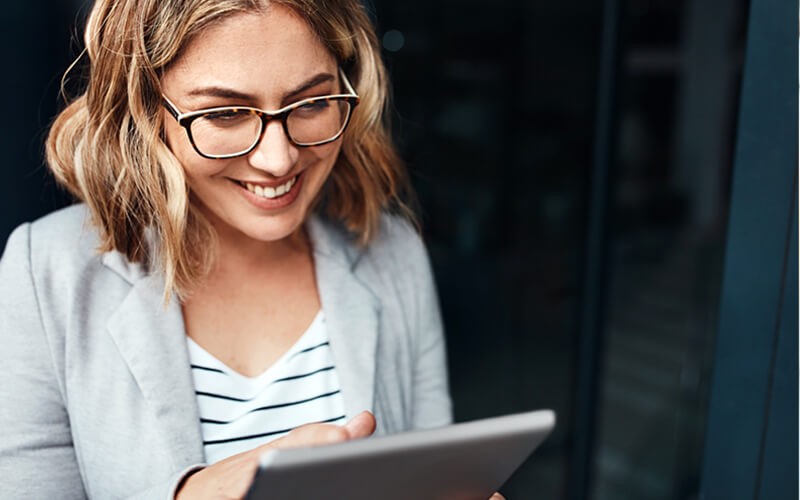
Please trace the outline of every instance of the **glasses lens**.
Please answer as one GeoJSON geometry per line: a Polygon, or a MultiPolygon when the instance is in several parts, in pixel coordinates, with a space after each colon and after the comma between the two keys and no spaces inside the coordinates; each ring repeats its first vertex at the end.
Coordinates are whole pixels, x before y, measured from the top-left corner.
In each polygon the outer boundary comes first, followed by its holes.
{"type": "Polygon", "coordinates": [[[192,136],[196,147],[204,154],[210,156],[222,156],[233,155],[247,151],[259,139],[261,124],[261,119],[255,114],[245,110],[225,110],[204,115],[194,120],[191,125],[192,136]]]}
{"type": "Polygon", "coordinates": [[[287,129],[293,141],[301,145],[311,145],[331,140],[340,135],[349,117],[350,111],[350,103],[343,99],[321,99],[316,101],[312,101],[292,110],[287,119],[287,129]]]}

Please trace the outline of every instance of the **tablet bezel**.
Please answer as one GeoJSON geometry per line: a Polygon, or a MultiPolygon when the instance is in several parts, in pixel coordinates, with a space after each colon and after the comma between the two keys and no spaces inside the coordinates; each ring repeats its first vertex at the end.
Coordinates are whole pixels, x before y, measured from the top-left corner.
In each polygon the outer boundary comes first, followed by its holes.
{"type": "MultiPolygon", "coordinates": [[[[327,470],[336,470],[340,475],[352,470],[352,482],[356,482],[375,499],[375,491],[382,485],[380,474],[385,474],[387,467],[413,478],[426,473],[425,480],[412,484],[396,498],[432,498],[424,491],[413,491],[416,487],[440,490],[452,484],[452,490],[462,492],[470,491],[491,492],[499,488],[548,435],[555,425],[555,413],[548,409],[456,424],[438,429],[418,430],[345,442],[339,444],[310,448],[279,449],[269,450],[262,455],[259,469],[247,498],[260,500],[274,497],[274,492],[306,488],[305,493],[296,493],[296,498],[324,498],[325,484],[331,477],[311,477],[327,470]],[[435,463],[439,470],[434,474],[413,469],[421,463],[435,463]],[[459,481],[466,483],[463,487],[458,486],[459,481]]],[[[383,492],[380,498],[386,498],[392,492],[383,492]]],[[[280,498],[295,498],[285,493],[280,498]]],[[[335,481],[345,481],[342,477],[336,476],[335,481]]]]}

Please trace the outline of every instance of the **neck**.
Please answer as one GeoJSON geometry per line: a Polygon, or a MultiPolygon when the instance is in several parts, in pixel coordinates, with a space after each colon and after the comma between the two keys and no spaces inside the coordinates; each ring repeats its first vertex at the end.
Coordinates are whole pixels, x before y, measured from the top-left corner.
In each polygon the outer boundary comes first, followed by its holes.
{"type": "Polygon", "coordinates": [[[311,250],[310,241],[303,226],[300,226],[295,232],[283,239],[275,241],[258,241],[240,233],[232,234],[233,230],[217,230],[217,246],[215,270],[220,268],[220,266],[238,268],[245,270],[255,270],[275,267],[293,256],[300,254],[309,254],[311,250]]]}

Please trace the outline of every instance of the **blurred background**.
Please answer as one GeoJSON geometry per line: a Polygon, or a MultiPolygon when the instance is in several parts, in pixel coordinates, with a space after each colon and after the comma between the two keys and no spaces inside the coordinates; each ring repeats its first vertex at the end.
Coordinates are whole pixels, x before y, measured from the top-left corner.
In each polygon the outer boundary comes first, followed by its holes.
{"type": "MultiPolygon", "coordinates": [[[[716,444],[708,429],[726,413],[713,414],[715,384],[729,383],[717,336],[726,313],[726,290],[736,287],[735,278],[726,278],[725,258],[737,241],[731,216],[735,197],[734,164],[756,169],[758,161],[744,162],[743,120],[756,131],[761,123],[746,113],[743,89],[746,55],[771,42],[752,38],[753,29],[774,32],[774,19],[797,19],[797,3],[765,0],[578,0],[567,2],[508,0],[370,1],[394,87],[394,132],[420,198],[421,221],[435,270],[447,333],[452,391],[457,421],[549,407],[558,413],[558,428],[540,450],[513,476],[503,491],[509,499],[698,499],[715,470],[707,448],[716,444]]],[[[0,199],[0,242],[16,225],[69,203],[42,166],[42,142],[48,124],[59,108],[60,77],[79,50],[82,2],[32,0],[5,5],[4,62],[13,70],[2,80],[6,123],[0,139],[7,160],[0,199]]],[[[781,265],[767,287],[785,289],[785,264],[796,261],[796,245],[786,260],[787,227],[797,227],[790,210],[768,218],[765,230],[780,234],[775,252],[781,265]]],[[[788,349],[779,333],[762,341],[771,346],[764,394],[774,394],[777,360],[788,349]]],[[[788,173],[757,193],[763,198],[774,199],[773,186],[791,188],[780,199],[796,200],[796,159],[794,152],[788,173]]],[[[794,420],[794,493],[782,488],[780,498],[797,498],[797,428],[794,420]]],[[[766,437],[741,452],[769,458],[766,437]]],[[[756,424],[765,435],[770,421],[768,396],[756,424]]],[[[785,411],[797,413],[796,358],[787,373],[794,374],[793,397],[785,411]]],[[[776,147],[797,150],[795,130],[776,147]]],[[[793,37],[788,48],[771,54],[797,57],[793,37]]],[[[796,299],[790,340],[797,337],[796,299]]],[[[771,259],[762,248],[754,248],[756,259],[771,259]]],[[[742,496],[709,498],[762,498],[747,490],[742,496]]],[[[797,110],[796,92],[787,107],[797,110]]],[[[746,346],[748,337],[734,340],[746,346]]]]}

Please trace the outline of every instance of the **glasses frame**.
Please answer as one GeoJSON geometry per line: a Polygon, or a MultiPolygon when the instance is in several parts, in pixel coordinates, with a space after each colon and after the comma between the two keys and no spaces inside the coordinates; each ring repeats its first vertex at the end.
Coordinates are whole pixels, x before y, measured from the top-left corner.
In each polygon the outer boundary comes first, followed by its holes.
{"type": "Polygon", "coordinates": [[[288,105],[275,111],[263,110],[258,108],[243,106],[222,106],[183,113],[178,108],[166,95],[162,94],[162,104],[186,132],[195,151],[201,156],[208,159],[229,159],[247,155],[253,151],[262,141],[267,125],[271,121],[279,120],[282,124],[287,139],[294,145],[298,147],[311,147],[327,144],[335,141],[340,138],[348,126],[354,109],[360,101],[360,97],[358,96],[341,68],[339,74],[348,94],[334,94],[307,98],[288,105]],[[241,152],[223,155],[210,155],[201,151],[195,142],[191,129],[192,122],[207,115],[225,111],[240,112],[245,111],[258,116],[261,120],[261,126],[258,136],[251,146],[241,152]],[[322,101],[345,101],[349,103],[349,110],[346,118],[339,132],[333,138],[311,143],[296,142],[289,133],[287,119],[290,113],[299,107],[322,101]]]}

